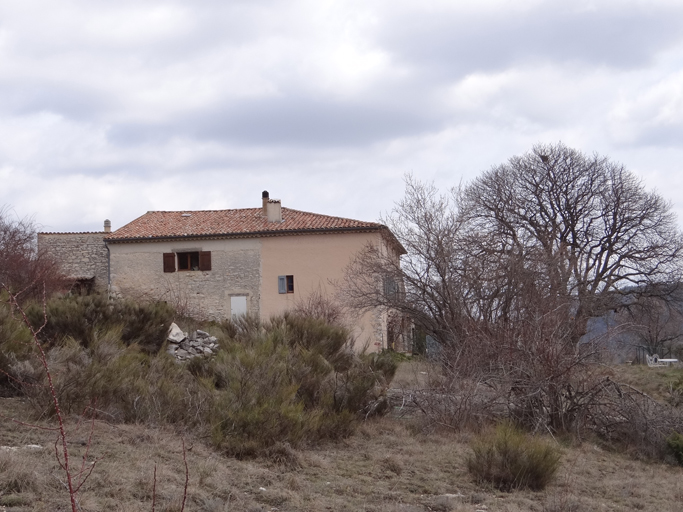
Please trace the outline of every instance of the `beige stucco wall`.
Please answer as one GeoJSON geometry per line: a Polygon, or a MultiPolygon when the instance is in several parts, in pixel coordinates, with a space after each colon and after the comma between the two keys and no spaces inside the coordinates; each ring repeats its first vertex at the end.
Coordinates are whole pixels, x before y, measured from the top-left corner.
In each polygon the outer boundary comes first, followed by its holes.
{"type": "MultiPolygon", "coordinates": [[[[263,317],[279,314],[293,307],[297,302],[305,299],[312,293],[319,292],[334,299],[344,276],[344,270],[354,256],[368,243],[384,244],[380,234],[376,233],[345,233],[298,235],[262,238],[261,255],[261,276],[262,280],[261,295],[261,313],[263,317]],[[278,276],[294,275],[294,293],[278,294],[278,276]]],[[[357,351],[366,346],[369,351],[376,351],[386,347],[386,315],[382,313],[367,313],[363,316],[346,319],[355,337],[357,351]]]]}
{"type": "MultiPolygon", "coordinates": [[[[334,300],[338,298],[338,288],[343,281],[345,268],[362,248],[369,243],[386,247],[380,233],[349,233],[293,235],[246,239],[129,243],[110,243],[111,259],[111,292],[115,295],[134,298],[145,297],[166,300],[183,313],[201,318],[220,320],[230,317],[230,296],[235,295],[246,295],[248,312],[264,319],[283,313],[313,293],[320,293],[334,300]],[[163,252],[211,251],[212,271],[163,272],[163,252]],[[278,294],[278,276],[294,275],[294,293],[278,294]]],[[[346,319],[353,332],[356,350],[376,351],[386,347],[387,317],[384,312],[377,311],[359,316],[354,312],[346,319]]]]}
{"type": "Polygon", "coordinates": [[[260,239],[233,239],[228,240],[213,240],[130,243],[110,243],[111,259],[111,290],[113,294],[133,298],[148,297],[167,301],[183,313],[201,318],[220,320],[230,317],[230,296],[235,295],[246,295],[248,314],[260,315],[259,301],[261,277],[260,248],[260,239]],[[172,273],[163,273],[163,252],[211,251],[212,271],[179,271],[172,273]]]}

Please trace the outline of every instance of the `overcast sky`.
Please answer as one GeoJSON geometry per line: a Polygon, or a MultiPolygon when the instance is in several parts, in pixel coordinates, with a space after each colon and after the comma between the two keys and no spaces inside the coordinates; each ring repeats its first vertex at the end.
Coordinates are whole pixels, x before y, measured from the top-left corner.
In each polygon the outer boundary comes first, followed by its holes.
{"type": "Polygon", "coordinates": [[[401,198],[406,172],[444,188],[475,178],[480,172],[527,151],[537,142],[561,142],[588,153],[598,152],[626,165],[671,202],[683,221],[683,1],[606,1],[450,0],[446,1],[354,0],[337,1],[233,0],[168,1],[124,0],[3,0],[0,4],[0,205],[12,205],[18,216],[33,215],[45,231],[101,230],[103,218],[111,219],[114,230],[149,210],[221,209],[259,206],[262,189],[290,208],[373,221],[401,198]]]}

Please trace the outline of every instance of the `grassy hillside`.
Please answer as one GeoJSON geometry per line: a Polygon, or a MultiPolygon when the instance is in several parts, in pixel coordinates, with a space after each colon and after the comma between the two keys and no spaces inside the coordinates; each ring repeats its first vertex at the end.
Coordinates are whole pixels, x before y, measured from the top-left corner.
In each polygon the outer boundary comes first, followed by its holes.
{"type": "MultiPolygon", "coordinates": [[[[682,467],[634,460],[626,454],[606,451],[591,442],[562,447],[563,456],[558,477],[543,492],[519,491],[507,493],[476,485],[465,468],[472,434],[459,434],[445,431],[421,432],[412,421],[389,416],[364,422],[357,433],[342,442],[324,444],[314,448],[294,450],[283,445],[266,457],[242,461],[219,453],[205,439],[167,427],[152,428],[142,425],[116,425],[103,420],[95,421],[90,457],[98,461],[89,481],[80,492],[80,504],[83,511],[151,511],[155,463],[157,468],[156,511],[178,511],[183,494],[185,471],[181,438],[185,438],[189,479],[186,510],[214,512],[300,511],[465,512],[520,512],[524,511],[557,512],[623,511],[638,510],[679,511],[682,498],[682,467]]],[[[54,454],[54,433],[14,424],[5,417],[0,419],[0,446],[20,447],[13,451],[0,450],[0,511],[55,511],[68,509],[68,498],[54,454]],[[39,445],[39,449],[20,448],[28,444],[39,445]]],[[[16,418],[30,417],[30,409],[17,398],[0,399],[3,415],[16,418]]],[[[84,453],[90,425],[82,425],[70,444],[76,459],[84,453]]],[[[74,428],[77,417],[68,421],[74,428]]]]}
{"type": "MultiPolygon", "coordinates": [[[[675,439],[679,450],[667,452],[668,436],[681,425],[680,393],[683,388],[683,370],[675,368],[604,367],[585,385],[558,390],[556,397],[591,401],[580,412],[596,419],[580,430],[551,430],[545,422],[527,423],[525,432],[513,427],[509,393],[520,388],[495,387],[496,380],[482,381],[453,374],[450,367],[391,354],[360,356],[351,353],[347,329],[310,316],[287,315],[264,322],[254,319],[204,325],[185,319],[184,329],[209,329],[220,348],[217,353],[180,362],[168,353],[165,337],[173,313],[162,305],[114,303],[94,297],[62,299],[48,303],[48,323],[38,345],[14,309],[0,309],[0,512],[71,510],[55,401],[49,387],[53,385],[62,413],[74,486],[84,481],[77,493],[78,510],[163,511],[440,511],[505,511],[576,512],[599,510],[679,510],[683,494],[678,488],[683,472],[673,455],[683,456],[683,436],[675,439]],[[43,362],[50,366],[50,386],[43,362]]],[[[42,322],[42,308],[28,312],[42,322]]]]}

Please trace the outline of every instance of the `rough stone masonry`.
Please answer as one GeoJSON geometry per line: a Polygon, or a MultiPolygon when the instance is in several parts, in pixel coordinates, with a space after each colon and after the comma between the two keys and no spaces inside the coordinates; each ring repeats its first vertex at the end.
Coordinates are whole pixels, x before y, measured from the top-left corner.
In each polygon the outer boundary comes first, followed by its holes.
{"type": "Polygon", "coordinates": [[[197,330],[189,334],[183,331],[173,322],[169,329],[169,333],[167,337],[169,344],[166,351],[173,356],[179,361],[183,361],[191,359],[195,357],[207,357],[215,354],[218,350],[219,346],[215,337],[206,332],[201,330],[197,330]]]}

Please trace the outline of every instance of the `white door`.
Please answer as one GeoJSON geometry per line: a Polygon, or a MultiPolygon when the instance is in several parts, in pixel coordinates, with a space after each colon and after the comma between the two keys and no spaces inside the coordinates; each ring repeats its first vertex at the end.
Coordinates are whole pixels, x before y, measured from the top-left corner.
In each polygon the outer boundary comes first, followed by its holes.
{"type": "Polygon", "coordinates": [[[247,314],[247,296],[231,296],[230,301],[231,299],[231,317],[234,318],[243,315],[247,314]]]}

